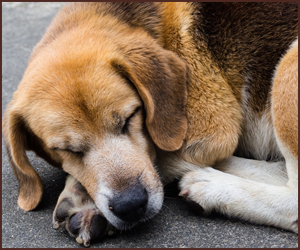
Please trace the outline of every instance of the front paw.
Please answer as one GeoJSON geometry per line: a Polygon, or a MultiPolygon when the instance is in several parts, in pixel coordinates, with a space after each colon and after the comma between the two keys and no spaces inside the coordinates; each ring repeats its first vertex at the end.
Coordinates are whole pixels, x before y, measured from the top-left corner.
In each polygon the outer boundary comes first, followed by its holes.
{"type": "Polygon", "coordinates": [[[220,211],[224,208],[224,204],[222,197],[224,192],[227,192],[226,187],[222,184],[223,174],[216,170],[210,167],[201,168],[201,169],[189,172],[183,176],[179,184],[180,190],[179,196],[182,196],[188,203],[191,209],[195,212],[207,215],[214,210],[220,211]]]}
{"type": "Polygon", "coordinates": [[[61,194],[53,214],[53,228],[57,229],[61,227],[65,227],[65,228],[72,237],[75,237],[77,242],[87,247],[90,245],[90,241],[94,240],[97,241],[104,237],[106,235],[111,235],[115,232],[111,225],[103,216],[100,210],[96,206],[91,198],[87,193],[83,186],[73,178],[69,177],[67,180],[65,189],[61,194]]]}
{"type": "Polygon", "coordinates": [[[87,247],[90,245],[90,240],[99,240],[105,236],[108,232],[109,227],[106,219],[102,215],[98,209],[94,207],[94,204],[85,204],[85,206],[81,207],[78,212],[71,215],[66,221],[65,227],[71,236],[76,238],[76,241],[80,244],[82,244],[87,247]]]}

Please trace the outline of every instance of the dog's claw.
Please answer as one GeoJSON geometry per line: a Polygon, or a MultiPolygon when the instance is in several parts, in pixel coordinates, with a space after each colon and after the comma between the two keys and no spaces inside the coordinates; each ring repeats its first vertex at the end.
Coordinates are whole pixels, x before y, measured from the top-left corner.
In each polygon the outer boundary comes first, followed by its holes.
{"type": "Polygon", "coordinates": [[[184,197],[185,198],[189,193],[189,189],[184,189],[177,195],[184,197]]]}
{"type": "Polygon", "coordinates": [[[90,241],[87,241],[82,244],[86,247],[89,247],[90,245],[90,241]]]}
{"type": "Polygon", "coordinates": [[[79,235],[76,239],[77,243],[82,244],[86,247],[89,247],[90,245],[90,240],[88,240],[84,241],[79,235]]]}
{"type": "Polygon", "coordinates": [[[60,225],[58,221],[57,221],[53,224],[53,228],[56,230],[60,228],[60,225]]]}
{"type": "Polygon", "coordinates": [[[83,242],[82,238],[78,237],[76,239],[77,243],[82,244],[83,244],[83,242]]]}
{"type": "Polygon", "coordinates": [[[116,231],[112,230],[109,230],[107,234],[108,236],[112,236],[116,234],[116,231]]]}

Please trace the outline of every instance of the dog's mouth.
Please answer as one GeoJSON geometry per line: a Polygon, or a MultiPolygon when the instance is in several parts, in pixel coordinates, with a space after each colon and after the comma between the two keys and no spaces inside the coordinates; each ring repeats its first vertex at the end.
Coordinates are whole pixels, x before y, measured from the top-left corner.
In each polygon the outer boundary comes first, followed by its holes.
{"type": "Polygon", "coordinates": [[[116,229],[121,230],[127,230],[133,227],[140,222],[144,222],[150,219],[160,211],[163,201],[163,191],[162,184],[155,185],[155,188],[151,187],[146,187],[142,183],[138,183],[130,186],[126,191],[115,193],[112,190],[106,189],[98,195],[98,199],[97,199],[96,204],[99,208],[105,217],[116,229]]]}

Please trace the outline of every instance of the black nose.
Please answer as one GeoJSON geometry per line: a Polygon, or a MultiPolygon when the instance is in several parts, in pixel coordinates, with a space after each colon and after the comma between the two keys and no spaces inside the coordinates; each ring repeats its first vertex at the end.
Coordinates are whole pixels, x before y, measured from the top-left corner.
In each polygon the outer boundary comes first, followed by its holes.
{"type": "Polygon", "coordinates": [[[129,222],[133,222],[137,221],[145,215],[147,207],[148,199],[148,195],[146,190],[142,185],[138,184],[129,188],[128,190],[124,191],[117,195],[110,201],[109,208],[114,214],[114,215],[123,220],[129,222]]]}

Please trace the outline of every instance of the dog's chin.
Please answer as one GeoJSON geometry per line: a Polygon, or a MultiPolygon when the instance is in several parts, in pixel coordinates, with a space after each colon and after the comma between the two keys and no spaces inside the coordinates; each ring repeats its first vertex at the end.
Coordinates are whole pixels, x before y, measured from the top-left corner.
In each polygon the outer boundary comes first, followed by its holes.
{"type": "Polygon", "coordinates": [[[107,220],[117,229],[123,231],[129,230],[130,229],[137,225],[139,222],[140,221],[134,222],[126,222],[119,219],[117,220],[111,220],[113,221],[107,220]]]}
{"type": "Polygon", "coordinates": [[[149,220],[156,215],[159,211],[159,209],[156,210],[158,211],[155,211],[147,212],[144,217],[136,221],[130,222],[125,221],[117,217],[112,213],[109,211],[104,212],[102,211],[103,214],[108,221],[113,226],[117,229],[123,231],[128,230],[132,228],[141,222],[145,222],[149,220]]]}

